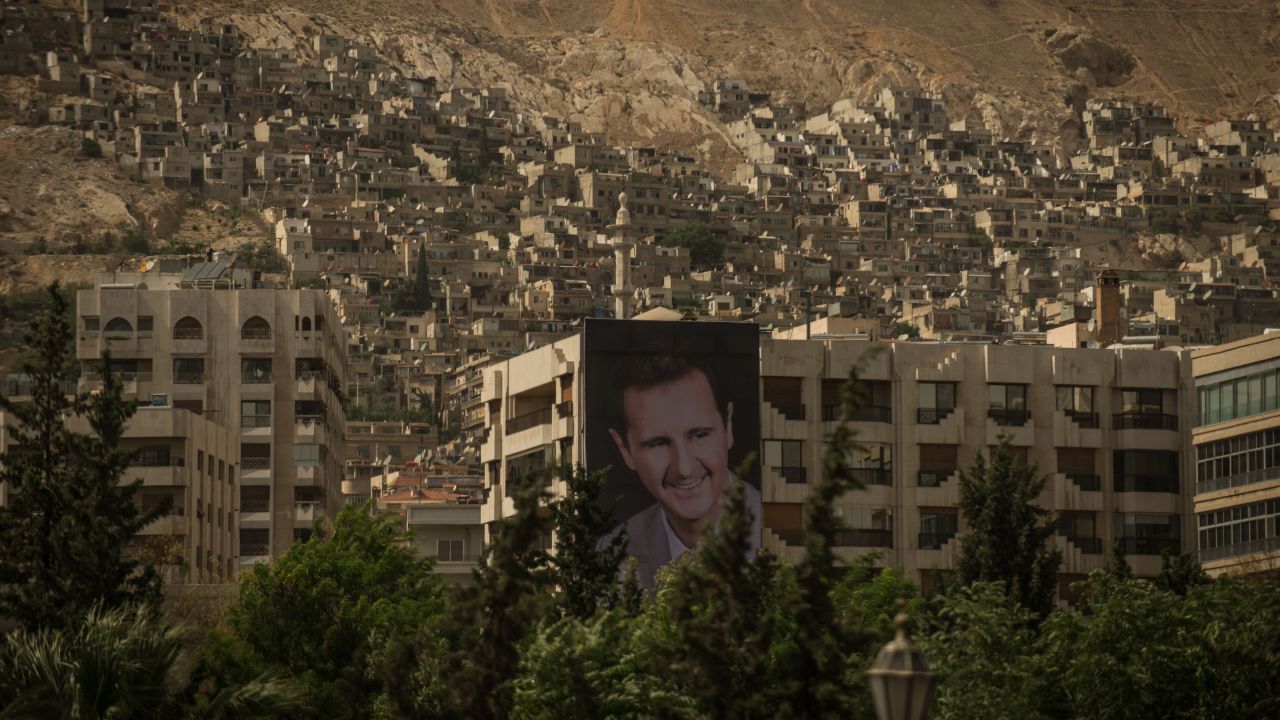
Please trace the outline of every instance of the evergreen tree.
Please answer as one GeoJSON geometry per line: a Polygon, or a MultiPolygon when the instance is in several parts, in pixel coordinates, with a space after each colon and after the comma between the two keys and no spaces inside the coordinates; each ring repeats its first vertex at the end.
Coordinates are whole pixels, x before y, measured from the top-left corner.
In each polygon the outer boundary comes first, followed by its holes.
{"type": "Polygon", "coordinates": [[[851,470],[850,456],[858,450],[854,431],[847,422],[863,402],[858,381],[861,362],[852,367],[842,391],[843,419],[830,437],[824,451],[822,476],[806,499],[804,506],[805,556],[796,568],[797,596],[793,605],[795,617],[795,640],[798,652],[794,684],[790,688],[799,693],[795,707],[805,708],[806,716],[816,718],[842,718],[864,689],[849,686],[844,660],[849,648],[868,638],[841,622],[835,611],[832,599],[833,584],[839,575],[833,548],[836,543],[836,535],[844,527],[833,510],[835,502],[847,493],[863,486],[851,470]]]}
{"type": "Polygon", "coordinates": [[[747,560],[752,522],[745,504],[742,483],[731,485],[718,527],[707,534],[697,551],[686,555],[659,578],[658,603],[665,608],[670,634],[662,640],[660,650],[669,664],[672,677],[679,678],[686,694],[696,700],[707,718],[753,718],[774,717],[779,710],[771,656],[776,618],[772,588],[776,574],[773,557],[761,551],[754,560],[747,560]]]}
{"type": "Polygon", "coordinates": [[[1162,566],[1160,575],[1156,579],[1157,587],[1184,597],[1192,587],[1208,583],[1209,578],[1195,557],[1189,553],[1183,553],[1175,556],[1166,548],[1162,553],[1162,566]]]}
{"type": "Polygon", "coordinates": [[[426,311],[431,309],[433,304],[432,300],[431,285],[425,251],[424,243],[420,243],[417,256],[413,289],[413,299],[417,311],[426,311]]]}
{"type": "Polygon", "coordinates": [[[1000,445],[985,455],[979,453],[972,466],[960,474],[960,508],[969,530],[961,537],[957,569],[960,582],[965,585],[981,581],[1000,582],[1015,601],[1044,618],[1052,610],[1056,592],[1057,574],[1062,554],[1049,546],[1057,525],[1056,518],[1035,503],[1048,478],[1039,475],[1035,466],[1016,462],[1008,438],[1002,437],[1000,445]]]}
{"type": "Polygon", "coordinates": [[[55,283],[49,287],[51,307],[34,321],[25,342],[35,353],[20,368],[32,381],[29,401],[18,402],[0,395],[0,406],[11,418],[12,447],[0,457],[0,480],[10,488],[10,502],[0,512],[0,616],[12,618],[28,629],[61,628],[75,623],[97,604],[109,609],[131,602],[157,602],[162,582],[152,566],[141,566],[127,555],[128,546],[140,530],[168,511],[168,503],[143,513],[133,500],[142,482],[121,483],[133,454],[120,447],[126,424],[136,405],[122,400],[123,386],[104,353],[101,363],[101,390],[96,396],[68,393],[73,372],[72,323],[67,311],[70,303],[55,283]],[[65,423],[75,417],[87,422],[90,434],[74,433],[65,423]]]}
{"type": "Polygon", "coordinates": [[[618,606],[622,598],[618,575],[627,553],[627,541],[625,530],[614,537],[607,547],[598,549],[597,545],[613,526],[612,512],[601,508],[598,498],[608,476],[602,471],[587,473],[580,467],[573,469],[565,467],[560,472],[566,483],[566,495],[552,504],[551,511],[556,530],[556,554],[550,559],[555,572],[562,614],[586,620],[601,609],[611,609],[618,606]]]}

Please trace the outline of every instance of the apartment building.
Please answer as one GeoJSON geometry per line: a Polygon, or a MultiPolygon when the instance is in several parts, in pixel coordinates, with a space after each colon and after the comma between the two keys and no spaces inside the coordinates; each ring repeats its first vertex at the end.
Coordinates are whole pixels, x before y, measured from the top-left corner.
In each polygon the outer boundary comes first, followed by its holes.
{"type": "MultiPolygon", "coordinates": [[[[309,537],[316,516],[336,514],[341,502],[344,417],[340,399],[347,372],[340,327],[332,305],[322,291],[258,289],[219,262],[198,264],[182,273],[115,273],[98,276],[92,289],[78,291],[76,356],[83,365],[81,389],[90,391],[99,380],[93,367],[103,351],[110,351],[112,367],[125,381],[126,397],[143,403],[134,424],[166,407],[173,417],[196,417],[155,431],[139,431],[147,443],[163,437],[153,450],[155,463],[180,457],[185,467],[227,483],[233,494],[226,506],[234,510],[229,529],[235,538],[221,553],[233,571],[282,555],[295,540],[309,537]],[[199,432],[211,423],[235,436],[214,458],[200,448],[199,432]]],[[[170,492],[180,504],[212,499],[194,485],[182,486],[188,475],[174,471],[170,492]]],[[[211,522],[198,511],[186,520],[211,522]]]]}
{"type": "MultiPolygon", "coordinates": [[[[168,584],[206,584],[230,581],[236,573],[235,457],[239,439],[234,431],[200,414],[161,403],[152,405],[149,401],[138,408],[124,432],[122,448],[137,452],[136,459],[124,474],[123,482],[142,481],[142,486],[134,498],[145,513],[169,503],[167,511],[139,532],[133,543],[133,551],[153,564],[168,584]]],[[[12,375],[4,379],[3,392],[11,400],[21,402],[30,398],[31,380],[23,375],[12,375]]],[[[8,427],[13,420],[0,411],[0,450],[8,449],[13,444],[8,427]]],[[[90,428],[84,418],[76,418],[69,423],[70,430],[87,434],[90,428]]],[[[10,488],[0,483],[0,506],[7,504],[10,488]]],[[[132,394],[136,394],[136,376],[125,380],[132,394]]],[[[66,386],[68,394],[77,391],[74,382],[66,386]]],[[[97,381],[89,380],[84,384],[92,389],[97,381]]]]}
{"type": "MultiPolygon", "coordinates": [[[[854,337],[805,340],[761,340],[762,546],[792,561],[802,556],[802,504],[820,471],[824,439],[841,416],[840,391],[851,366],[860,362],[868,401],[852,421],[863,447],[856,457],[856,472],[866,487],[843,497],[837,508],[848,529],[840,535],[838,552],[846,561],[869,552],[881,552],[883,564],[900,566],[929,590],[956,566],[957,536],[966,530],[959,514],[958,472],[1006,436],[1020,459],[1034,464],[1049,478],[1039,503],[1061,515],[1061,528],[1055,542],[1062,552],[1061,591],[1091,571],[1105,566],[1118,544],[1137,574],[1151,577],[1159,572],[1162,552],[1194,549],[1189,421],[1194,407],[1190,355],[1173,351],[1088,349],[961,343],[872,343],[854,337]]],[[[578,335],[483,368],[484,424],[481,452],[489,492],[482,519],[487,524],[515,510],[503,488],[511,477],[544,464],[583,461],[584,424],[593,420],[582,416],[583,336],[578,335]]]]}
{"type": "Polygon", "coordinates": [[[1226,344],[1195,350],[1191,355],[1199,406],[1192,438],[1195,449],[1196,479],[1195,505],[1200,561],[1209,573],[1240,572],[1274,572],[1280,568],[1280,334],[1266,334],[1226,344]]]}

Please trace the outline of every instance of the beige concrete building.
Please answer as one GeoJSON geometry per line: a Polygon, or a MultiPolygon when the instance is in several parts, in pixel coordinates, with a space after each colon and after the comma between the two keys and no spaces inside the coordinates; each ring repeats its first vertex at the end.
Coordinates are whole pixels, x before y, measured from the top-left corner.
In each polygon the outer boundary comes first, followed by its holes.
{"type": "MultiPolygon", "coordinates": [[[[1056,544],[1063,552],[1062,587],[1105,565],[1117,543],[1139,576],[1158,574],[1163,549],[1178,552],[1193,548],[1191,427],[1194,404],[1190,355],[1171,351],[1074,349],[987,344],[875,343],[852,339],[764,340],[761,347],[763,495],[763,547],[794,561],[802,552],[802,503],[820,472],[823,440],[838,422],[840,390],[851,366],[867,356],[863,376],[869,400],[853,423],[865,448],[857,460],[857,472],[866,487],[843,498],[838,507],[848,529],[841,535],[839,553],[846,559],[877,550],[887,565],[901,566],[928,589],[955,567],[958,534],[965,529],[958,510],[958,472],[1007,435],[1019,456],[1035,464],[1049,479],[1040,502],[1063,518],[1056,544]]],[[[582,335],[578,335],[484,368],[483,399],[486,410],[481,455],[489,491],[483,519],[486,524],[515,510],[503,489],[509,477],[532,466],[583,459],[582,335]]]]}
{"type": "Polygon", "coordinates": [[[1209,572],[1274,572],[1280,568],[1280,334],[1267,334],[1193,352],[1193,367],[1199,407],[1193,437],[1196,456],[1196,510],[1200,560],[1209,572]]]}
{"type": "MultiPolygon", "coordinates": [[[[182,274],[141,273],[100,276],[94,288],[77,293],[77,357],[83,365],[81,389],[91,389],[98,382],[93,366],[101,352],[110,350],[112,366],[125,380],[126,396],[144,403],[135,424],[163,407],[174,417],[191,418],[158,431],[129,429],[148,441],[159,437],[169,446],[168,458],[181,457],[187,469],[227,484],[233,494],[224,506],[234,510],[232,522],[222,519],[222,530],[232,538],[197,547],[206,558],[210,548],[219,548],[231,571],[282,555],[295,540],[309,536],[316,516],[335,514],[341,502],[344,416],[339,397],[346,379],[346,360],[335,310],[323,292],[245,288],[213,263],[194,267],[182,274]],[[201,447],[212,423],[235,436],[212,460],[201,447]]],[[[188,506],[202,499],[203,490],[189,484],[179,495],[188,506]]],[[[187,521],[215,522],[207,510],[187,516],[187,521]]],[[[157,442],[156,463],[163,459],[157,442]]]]}

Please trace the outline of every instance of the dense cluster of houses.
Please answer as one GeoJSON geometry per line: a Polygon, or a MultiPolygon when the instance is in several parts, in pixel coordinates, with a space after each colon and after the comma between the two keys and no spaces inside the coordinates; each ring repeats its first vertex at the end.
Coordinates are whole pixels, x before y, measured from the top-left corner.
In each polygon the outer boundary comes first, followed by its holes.
{"type": "MultiPolygon", "coordinates": [[[[1280,324],[1280,304],[1268,268],[1280,252],[1280,142],[1266,121],[1223,119],[1191,137],[1160,106],[1093,99],[1081,110],[1079,150],[1000,137],[969,119],[952,118],[942,100],[918,91],[886,87],[868,104],[843,99],[816,116],[779,103],[740,80],[720,79],[699,98],[721,120],[743,160],[719,176],[690,154],[641,146],[617,147],[577,123],[522,111],[506,88],[444,87],[436,78],[415,76],[376,49],[343,37],[317,34],[306,48],[260,48],[225,20],[181,21],[155,0],[84,0],[79,13],[12,1],[0,6],[0,73],[38,74],[46,100],[31,109],[38,121],[74,127],[136,179],[190,191],[261,215],[274,229],[274,248],[286,260],[291,285],[327,288],[345,333],[352,381],[349,398],[390,396],[398,409],[430,409],[432,426],[452,438],[449,461],[475,459],[474,434],[486,421],[480,382],[484,365],[574,333],[584,317],[608,317],[660,306],[691,315],[747,319],[777,330],[827,316],[871,338],[908,335],[922,340],[1045,343],[1074,347],[1197,345],[1232,341],[1280,324]],[[1212,237],[1204,257],[1176,258],[1172,267],[1099,267],[1089,260],[1110,248],[1116,258],[1139,232],[1212,237]],[[1114,318],[1094,311],[1104,290],[1119,299],[1114,318]]],[[[353,476],[369,477],[400,463],[349,438],[347,463],[353,476]]],[[[434,453],[420,433],[414,448],[434,453]]]]}

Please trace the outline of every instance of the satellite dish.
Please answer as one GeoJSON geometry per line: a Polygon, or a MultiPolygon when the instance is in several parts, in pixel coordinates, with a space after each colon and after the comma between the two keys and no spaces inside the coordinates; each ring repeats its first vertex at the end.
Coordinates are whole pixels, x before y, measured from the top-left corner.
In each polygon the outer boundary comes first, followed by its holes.
{"type": "Polygon", "coordinates": [[[1089,332],[1094,332],[1096,329],[1096,321],[1094,318],[1090,318],[1087,323],[1086,327],[1089,332]]]}

